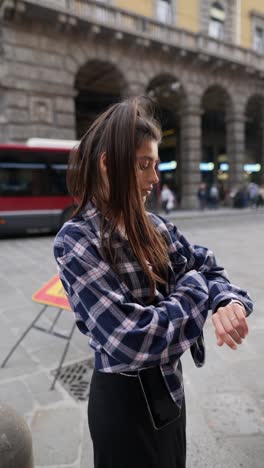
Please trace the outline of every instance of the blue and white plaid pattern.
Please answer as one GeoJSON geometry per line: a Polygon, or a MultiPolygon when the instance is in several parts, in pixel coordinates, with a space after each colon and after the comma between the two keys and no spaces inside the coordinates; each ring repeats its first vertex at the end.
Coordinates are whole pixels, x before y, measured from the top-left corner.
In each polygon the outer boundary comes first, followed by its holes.
{"type": "Polygon", "coordinates": [[[93,204],[89,203],[82,215],[67,222],[62,228],[55,239],[54,252],[59,268],[60,277],[66,291],[80,331],[90,337],[90,345],[95,351],[95,367],[99,370],[112,373],[127,372],[152,366],[159,365],[172,398],[180,405],[183,397],[183,388],[182,375],[178,367],[179,359],[184,352],[190,348],[195,364],[200,367],[204,364],[205,352],[202,330],[210,308],[214,312],[222,301],[228,299],[237,299],[244,304],[248,313],[252,312],[252,302],[246,292],[230,283],[223,268],[217,266],[213,253],[204,247],[191,245],[177,229],[174,225],[153,214],[149,214],[156,227],[168,240],[170,263],[167,287],[160,285],[156,291],[154,301],[149,305],[150,292],[146,278],[131,249],[128,241],[117,232],[114,238],[114,245],[118,260],[118,275],[102,257],[100,232],[102,216],[93,204]]]}

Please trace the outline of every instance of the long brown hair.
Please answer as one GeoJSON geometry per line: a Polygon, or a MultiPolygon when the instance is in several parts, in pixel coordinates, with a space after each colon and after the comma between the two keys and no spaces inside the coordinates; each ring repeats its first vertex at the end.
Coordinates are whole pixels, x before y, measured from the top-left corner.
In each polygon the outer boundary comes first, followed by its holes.
{"type": "Polygon", "coordinates": [[[167,278],[168,264],[168,252],[166,241],[158,231],[147,214],[142,200],[137,181],[137,169],[136,152],[145,140],[152,140],[159,142],[161,138],[161,130],[159,125],[153,117],[153,110],[149,99],[144,97],[138,97],[129,99],[114,105],[97,118],[83,137],[78,148],[71,153],[67,178],[68,188],[77,205],[74,215],[78,214],[84,209],[87,202],[93,201],[104,214],[104,220],[108,219],[102,227],[102,248],[104,255],[112,265],[116,266],[117,261],[113,244],[113,235],[122,218],[129,243],[138,262],[147,276],[152,294],[154,293],[157,282],[165,283],[167,278]],[[106,165],[109,188],[106,192],[100,168],[100,158],[105,151],[106,157],[106,165]]]}

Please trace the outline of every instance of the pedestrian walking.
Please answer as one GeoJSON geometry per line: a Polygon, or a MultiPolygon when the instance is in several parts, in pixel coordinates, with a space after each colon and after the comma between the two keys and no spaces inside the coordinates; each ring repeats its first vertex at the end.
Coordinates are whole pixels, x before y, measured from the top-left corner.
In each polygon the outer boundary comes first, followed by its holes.
{"type": "Polygon", "coordinates": [[[259,185],[253,182],[250,182],[248,185],[247,192],[248,190],[248,195],[249,203],[250,207],[256,208],[257,206],[257,204],[259,193],[260,188],[259,185]]]}
{"type": "Polygon", "coordinates": [[[207,204],[207,188],[205,183],[201,183],[199,186],[197,193],[197,196],[199,201],[200,209],[203,210],[204,210],[207,204]]]}
{"type": "Polygon", "coordinates": [[[248,205],[248,197],[247,186],[246,188],[244,184],[241,185],[230,190],[230,197],[233,203],[233,207],[242,209],[247,207],[248,205]]]}
{"type": "Polygon", "coordinates": [[[169,213],[174,207],[174,202],[175,198],[173,193],[171,189],[169,188],[167,184],[162,185],[161,196],[162,207],[166,214],[170,214],[169,213]]]}
{"type": "Polygon", "coordinates": [[[263,185],[259,187],[259,190],[256,202],[256,208],[263,207],[264,205],[264,185],[263,185]]]}
{"type": "Polygon", "coordinates": [[[55,238],[54,251],[62,281],[81,332],[88,336],[95,353],[95,367],[92,378],[88,407],[88,421],[93,444],[95,468],[185,468],[186,452],[186,415],[180,356],[189,349],[196,366],[202,366],[205,358],[203,328],[209,309],[212,309],[217,344],[236,349],[248,333],[247,316],[252,310],[252,302],[246,292],[230,283],[223,268],[218,265],[212,252],[206,248],[190,244],[175,225],[154,214],[146,212],[145,202],[158,178],[156,168],[159,161],[158,147],[161,137],[160,127],[154,119],[147,98],[130,99],[114,105],[96,119],[82,139],[78,148],[72,153],[68,175],[68,185],[76,204],[75,216],[65,224],[55,238]]]}
{"type": "Polygon", "coordinates": [[[219,192],[217,187],[214,183],[210,188],[209,191],[209,204],[210,208],[215,209],[218,207],[219,192]]]}

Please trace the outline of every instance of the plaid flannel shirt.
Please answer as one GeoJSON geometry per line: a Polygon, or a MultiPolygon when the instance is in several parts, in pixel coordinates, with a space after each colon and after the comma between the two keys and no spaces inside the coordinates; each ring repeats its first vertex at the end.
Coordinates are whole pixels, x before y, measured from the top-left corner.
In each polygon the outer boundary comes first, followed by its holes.
{"type": "Polygon", "coordinates": [[[95,369],[110,373],[116,373],[132,371],[152,366],[159,365],[166,385],[173,400],[180,406],[184,393],[182,375],[179,364],[180,356],[190,348],[195,364],[199,367],[203,365],[205,357],[205,350],[202,330],[210,308],[214,312],[222,301],[236,299],[244,304],[248,314],[252,311],[252,302],[246,292],[238,287],[230,284],[224,269],[218,266],[211,251],[203,247],[190,244],[174,225],[153,214],[149,214],[158,231],[167,237],[170,261],[167,287],[159,286],[155,293],[155,300],[148,306],[150,292],[146,277],[133,254],[128,241],[117,232],[114,237],[114,246],[118,260],[118,275],[103,258],[101,254],[101,237],[100,232],[102,215],[92,203],[88,203],[86,208],[81,215],[67,222],[56,236],[54,247],[55,258],[58,264],[60,277],[75,315],[77,325],[81,332],[90,337],[90,344],[95,352],[95,369]]]}

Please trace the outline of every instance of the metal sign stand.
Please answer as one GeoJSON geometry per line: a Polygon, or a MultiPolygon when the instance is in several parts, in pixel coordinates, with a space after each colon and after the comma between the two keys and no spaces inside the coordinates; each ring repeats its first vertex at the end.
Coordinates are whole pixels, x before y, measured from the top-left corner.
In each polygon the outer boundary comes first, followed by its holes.
{"type": "Polygon", "coordinates": [[[59,366],[55,374],[50,390],[53,390],[58,377],[60,373],[61,367],[62,367],[67,354],[70,343],[76,326],[75,321],[69,334],[67,335],[60,333],[55,331],[55,327],[63,310],[62,308],[58,308],[57,313],[49,328],[45,328],[41,326],[37,325],[37,323],[41,317],[45,312],[49,306],[45,304],[40,311],[34,320],[30,324],[12,348],[3,361],[0,368],[4,368],[7,363],[14,352],[30,331],[31,329],[35,329],[58,337],[67,340],[63,353],[60,360],[59,366]]]}

